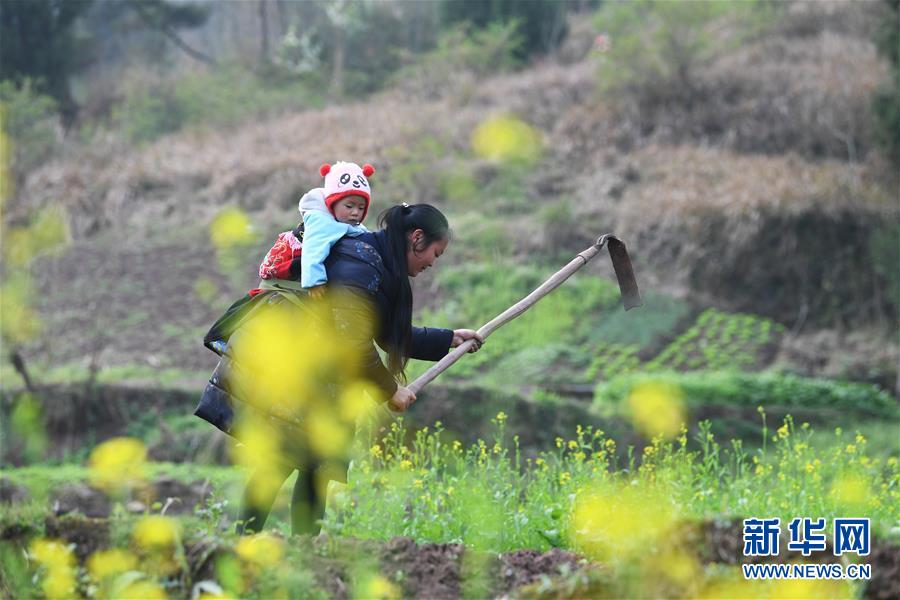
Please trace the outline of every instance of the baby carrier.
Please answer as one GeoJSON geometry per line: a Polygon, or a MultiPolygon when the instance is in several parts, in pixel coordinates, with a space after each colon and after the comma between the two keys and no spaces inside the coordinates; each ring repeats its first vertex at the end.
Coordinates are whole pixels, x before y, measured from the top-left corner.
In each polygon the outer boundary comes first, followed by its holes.
{"type": "Polygon", "coordinates": [[[264,280],[276,279],[300,281],[302,245],[304,226],[302,222],[293,230],[284,232],[279,235],[275,243],[266,255],[259,268],[259,277],[264,280]]]}
{"type": "Polygon", "coordinates": [[[213,325],[204,337],[204,346],[221,356],[224,352],[231,334],[250,317],[256,308],[264,303],[260,301],[265,294],[260,293],[267,291],[289,291],[303,294],[308,293],[300,285],[302,245],[304,226],[302,222],[293,230],[280,233],[273,246],[267,253],[259,267],[260,287],[249,290],[248,294],[233,303],[213,325]]]}

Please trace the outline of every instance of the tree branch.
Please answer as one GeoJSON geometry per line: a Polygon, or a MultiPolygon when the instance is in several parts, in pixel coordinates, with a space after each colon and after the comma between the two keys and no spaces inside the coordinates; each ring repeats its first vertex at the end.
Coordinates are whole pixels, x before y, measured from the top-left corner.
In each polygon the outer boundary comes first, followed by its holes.
{"type": "Polygon", "coordinates": [[[193,48],[183,41],[172,26],[162,21],[158,18],[140,2],[132,2],[128,5],[134,9],[145,23],[151,27],[159,30],[172,42],[180,49],[194,59],[209,65],[214,66],[217,64],[216,60],[202,52],[193,48]]]}

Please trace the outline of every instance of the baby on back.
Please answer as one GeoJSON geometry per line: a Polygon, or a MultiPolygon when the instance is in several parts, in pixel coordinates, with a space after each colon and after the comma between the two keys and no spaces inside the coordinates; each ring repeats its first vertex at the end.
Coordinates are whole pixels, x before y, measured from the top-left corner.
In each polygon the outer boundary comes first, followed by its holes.
{"type": "Polygon", "coordinates": [[[302,221],[294,230],[281,233],[260,266],[259,275],[264,283],[294,282],[293,287],[299,282],[300,287],[309,291],[310,295],[318,297],[324,293],[327,277],[324,266],[324,262],[334,244],[345,235],[355,236],[368,231],[362,224],[368,212],[371,200],[371,192],[368,178],[376,171],[368,163],[361,167],[354,163],[339,161],[331,165],[322,165],[319,173],[325,178],[323,187],[310,190],[301,198],[299,205],[302,221]]]}

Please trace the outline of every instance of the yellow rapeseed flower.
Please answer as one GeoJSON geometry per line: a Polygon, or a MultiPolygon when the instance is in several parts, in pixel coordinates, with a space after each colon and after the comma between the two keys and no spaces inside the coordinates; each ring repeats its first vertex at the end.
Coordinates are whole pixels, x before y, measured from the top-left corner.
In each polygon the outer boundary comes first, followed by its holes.
{"type": "Polygon", "coordinates": [[[502,162],[532,163],[540,157],[543,145],[541,134],[535,129],[523,121],[511,115],[489,118],[478,125],[472,133],[471,144],[475,154],[482,158],[502,162]]]}
{"type": "Polygon", "coordinates": [[[833,598],[850,598],[855,596],[846,581],[837,580],[777,580],[772,583],[769,598],[789,598],[799,600],[825,600],[833,598]]]}
{"type": "Polygon", "coordinates": [[[141,482],[145,479],[145,467],[147,451],[143,443],[138,439],[126,437],[116,437],[100,444],[92,450],[89,460],[90,478],[93,484],[102,489],[110,491],[132,487],[141,482]]]}
{"type": "Polygon", "coordinates": [[[577,549],[598,560],[625,560],[645,550],[668,533],[675,522],[677,515],[668,495],[656,488],[616,484],[601,486],[580,491],[576,496],[574,509],[572,513],[569,536],[577,549]]]}
{"type": "Polygon", "coordinates": [[[342,390],[338,403],[340,417],[343,422],[353,425],[359,417],[365,414],[373,404],[378,405],[382,404],[384,400],[383,394],[380,389],[364,380],[356,379],[342,390]]]}
{"type": "Polygon", "coordinates": [[[60,599],[66,599],[75,597],[74,591],[76,583],[74,573],[74,569],[68,568],[63,569],[50,569],[45,576],[42,585],[45,597],[49,600],[60,599]]]}
{"type": "Polygon", "coordinates": [[[246,213],[237,208],[232,207],[220,211],[210,224],[210,238],[212,243],[217,249],[222,250],[238,245],[246,244],[253,241],[254,237],[252,225],[246,213]]]}
{"type": "Polygon", "coordinates": [[[181,527],[178,521],[171,518],[159,515],[151,515],[140,518],[132,533],[132,537],[136,544],[147,549],[153,549],[166,548],[175,544],[181,539],[181,527]]]}
{"type": "Polygon", "coordinates": [[[316,411],[310,415],[307,423],[309,434],[308,439],[310,447],[319,457],[334,458],[339,458],[346,455],[352,442],[352,432],[349,424],[337,420],[331,411],[323,409],[316,411]]]}
{"type": "Polygon", "coordinates": [[[256,567],[262,567],[279,563],[283,557],[284,551],[284,545],[283,541],[267,533],[262,533],[254,535],[242,537],[235,546],[235,553],[242,559],[248,563],[256,567]]]}
{"type": "Polygon", "coordinates": [[[866,478],[856,473],[844,473],[835,478],[830,489],[830,497],[838,506],[850,512],[857,511],[862,511],[867,507],[869,499],[872,497],[872,491],[866,478]]]}
{"type": "Polygon", "coordinates": [[[686,421],[686,417],[682,393],[678,388],[664,382],[656,381],[648,381],[635,386],[625,400],[625,409],[635,427],[649,438],[661,436],[665,439],[672,439],[679,433],[686,421]]]}
{"type": "Polygon", "coordinates": [[[42,587],[45,597],[49,599],[66,598],[72,597],[75,586],[75,560],[71,550],[60,542],[55,540],[37,539],[30,545],[29,552],[36,562],[43,566],[46,570],[42,583],[42,587]]]}
{"type": "Polygon", "coordinates": [[[115,548],[108,550],[101,550],[92,554],[88,560],[88,570],[93,579],[97,581],[101,581],[108,577],[136,569],[138,562],[136,557],[131,553],[125,550],[115,548]]]}
{"type": "Polygon", "coordinates": [[[129,585],[120,592],[118,597],[128,599],[155,600],[166,600],[167,597],[165,591],[158,585],[149,581],[139,581],[129,585]]]}
{"type": "Polygon", "coordinates": [[[40,564],[48,568],[58,568],[73,567],[75,563],[74,557],[70,549],[57,540],[37,539],[30,546],[30,555],[40,564]]]}
{"type": "Polygon", "coordinates": [[[402,597],[402,592],[396,585],[383,576],[376,575],[367,579],[359,591],[359,594],[355,597],[374,600],[396,600],[402,597]]]}

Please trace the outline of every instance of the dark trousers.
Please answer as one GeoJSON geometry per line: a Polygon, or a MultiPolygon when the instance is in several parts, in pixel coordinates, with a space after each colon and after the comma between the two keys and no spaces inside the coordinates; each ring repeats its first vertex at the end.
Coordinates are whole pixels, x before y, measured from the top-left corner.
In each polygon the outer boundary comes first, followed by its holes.
{"type": "Polygon", "coordinates": [[[318,465],[312,465],[301,467],[280,464],[276,466],[257,469],[250,478],[244,492],[238,533],[251,534],[260,532],[264,526],[281,486],[296,469],[298,474],[293,490],[291,502],[291,526],[293,535],[309,534],[314,535],[319,531],[318,521],[324,517],[325,505],[325,490],[316,485],[316,472],[318,465]],[[266,490],[264,496],[260,497],[260,490],[266,490]],[[281,485],[271,485],[279,481],[281,485]]]}

